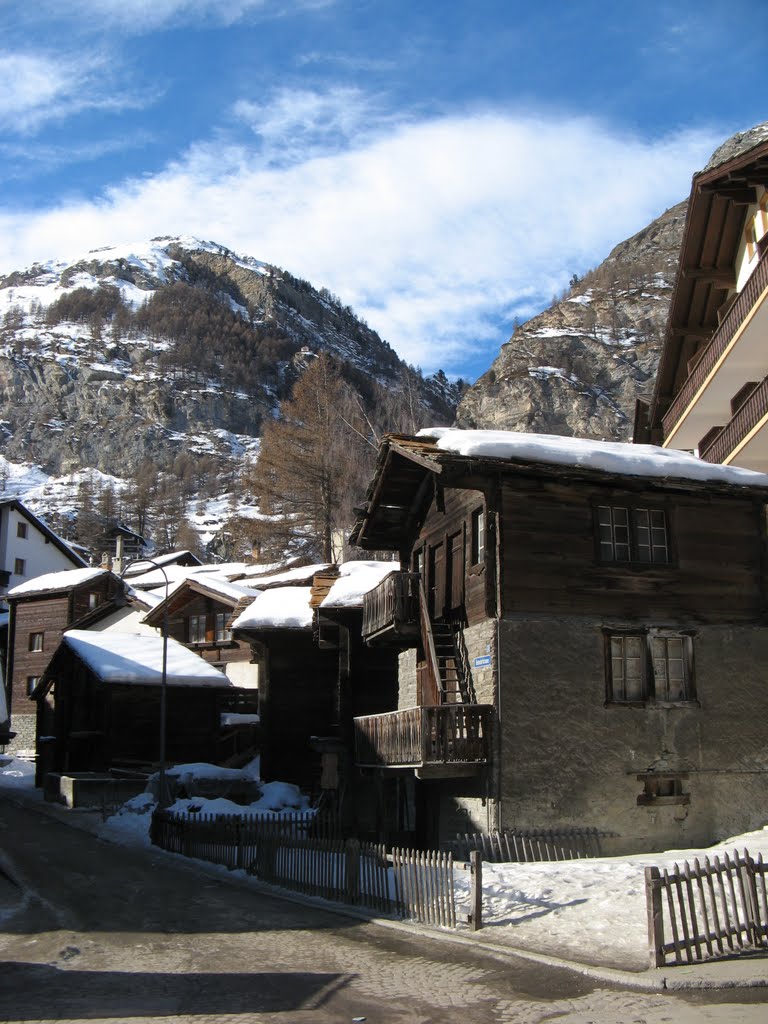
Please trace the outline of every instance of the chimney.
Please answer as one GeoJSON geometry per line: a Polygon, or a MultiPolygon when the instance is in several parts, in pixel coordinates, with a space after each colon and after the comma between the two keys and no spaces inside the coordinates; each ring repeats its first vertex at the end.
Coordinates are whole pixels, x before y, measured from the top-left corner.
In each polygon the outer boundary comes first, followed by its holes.
{"type": "Polygon", "coordinates": [[[112,569],[115,574],[119,575],[123,572],[124,564],[124,555],[123,553],[124,539],[122,535],[118,533],[116,540],[116,551],[112,569]]]}

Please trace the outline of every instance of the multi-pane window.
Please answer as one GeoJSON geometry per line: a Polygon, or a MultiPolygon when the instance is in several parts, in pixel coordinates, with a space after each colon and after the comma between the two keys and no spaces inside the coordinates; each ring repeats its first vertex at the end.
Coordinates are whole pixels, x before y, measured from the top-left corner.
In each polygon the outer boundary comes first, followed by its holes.
{"type": "Polygon", "coordinates": [[[42,652],[44,649],[44,632],[34,632],[29,634],[29,652],[42,652]]]}
{"type": "Polygon", "coordinates": [[[188,643],[201,643],[206,641],[206,615],[193,615],[188,618],[188,643]]]}
{"type": "Polygon", "coordinates": [[[481,563],[485,560],[485,514],[483,509],[477,509],[472,513],[471,528],[471,560],[473,565],[477,565],[481,563]]]}
{"type": "Polygon", "coordinates": [[[228,613],[216,613],[215,618],[215,641],[229,641],[231,638],[231,631],[226,628],[226,624],[228,617],[228,613]]]}
{"type": "Polygon", "coordinates": [[[604,562],[626,563],[630,562],[663,564],[670,561],[668,532],[666,515],[664,509],[618,507],[600,505],[597,510],[597,516],[600,559],[604,562]]]}
{"type": "Polygon", "coordinates": [[[696,699],[694,680],[692,637],[684,635],[651,630],[643,633],[629,634],[613,634],[608,637],[609,661],[608,701],[619,703],[642,703],[652,701],[663,703],[691,702],[696,699]]]}

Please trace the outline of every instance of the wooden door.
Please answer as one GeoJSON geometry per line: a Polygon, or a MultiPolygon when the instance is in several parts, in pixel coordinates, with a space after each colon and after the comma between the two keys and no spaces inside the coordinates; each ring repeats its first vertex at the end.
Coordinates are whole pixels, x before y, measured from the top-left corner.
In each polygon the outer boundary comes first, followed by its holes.
{"type": "Polygon", "coordinates": [[[447,613],[456,612],[463,607],[464,599],[464,543],[463,532],[457,532],[447,538],[447,549],[446,566],[447,570],[446,583],[445,609],[447,613]]]}
{"type": "Polygon", "coordinates": [[[445,563],[445,545],[441,542],[429,547],[428,558],[428,590],[427,599],[430,618],[435,619],[442,616],[445,600],[446,574],[445,563]]]}

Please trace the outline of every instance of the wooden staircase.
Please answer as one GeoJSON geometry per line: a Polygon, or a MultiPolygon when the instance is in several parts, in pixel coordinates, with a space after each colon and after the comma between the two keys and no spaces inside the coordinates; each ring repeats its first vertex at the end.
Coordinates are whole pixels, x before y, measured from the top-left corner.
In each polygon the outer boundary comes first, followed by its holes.
{"type": "Polygon", "coordinates": [[[439,691],[441,695],[441,703],[472,703],[467,680],[456,643],[453,626],[445,622],[434,622],[430,620],[430,625],[436,659],[439,691]]]}

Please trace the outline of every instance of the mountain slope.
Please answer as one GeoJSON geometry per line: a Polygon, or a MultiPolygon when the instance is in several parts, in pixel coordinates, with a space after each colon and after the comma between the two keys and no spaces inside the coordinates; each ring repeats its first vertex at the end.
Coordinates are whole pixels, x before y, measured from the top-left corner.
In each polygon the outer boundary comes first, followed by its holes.
{"type": "Polygon", "coordinates": [[[517,328],[488,371],[466,392],[457,410],[456,426],[467,428],[503,429],[625,441],[631,438],[636,398],[648,396],[652,389],[676,270],[686,211],[685,202],[674,206],[634,236],[616,246],[601,265],[573,283],[569,292],[545,311],[517,328]]]}
{"type": "Polygon", "coordinates": [[[329,351],[369,409],[386,402],[388,394],[407,392],[428,420],[451,421],[459,392],[440,375],[425,380],[399,360],[395,352],[333,295],[268,264],[236,255],[220,245],[189,238],[159,238],[139,246],[98,250],[75,262],[40,265],[0,278],[0,414],[6,459],[36,463],[50,473],[71,473],[88,466],[124,478],[149,460],[159,469],[171,471],[178,456],[191,454],[224,475],[259,436],[264,418],[273,416],[312,352],[329,351]]]}

